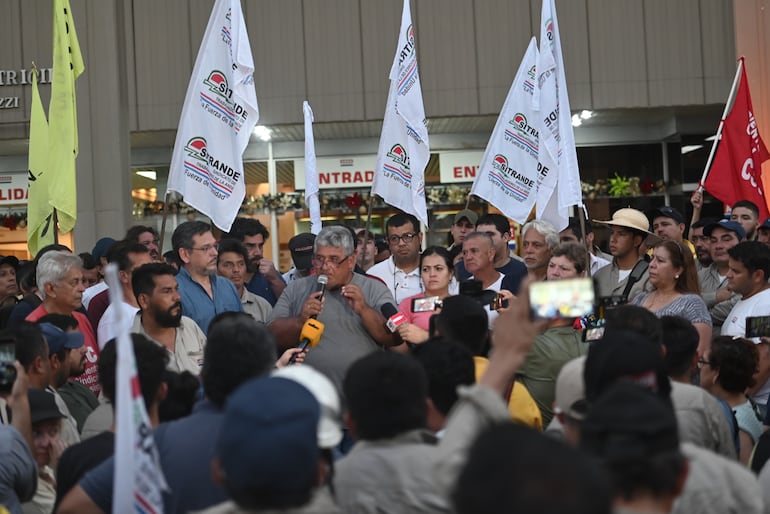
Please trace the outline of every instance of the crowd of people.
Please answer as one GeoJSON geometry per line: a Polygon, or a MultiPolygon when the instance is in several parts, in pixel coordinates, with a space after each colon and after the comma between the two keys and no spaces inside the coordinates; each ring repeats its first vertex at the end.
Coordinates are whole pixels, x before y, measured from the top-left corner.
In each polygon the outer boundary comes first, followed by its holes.
{"type": "Polygon", "coordinates": [[[770,258],[770,224],[750,202],[738,202],[726,219],[700,219],[702,197],[696,192],[690,221],[668,205],[648,212],[623,207],[604,220],[572,219],[563,231],[538,218],[521,226],[521,255],[509,250],[517,235],[505,216],[462,210],[454,216],[447,245],[423,247],[422,226],[414,216],[399,212],[388,219],[382,236],[341,225],[295,235],[288,244],[294,266],[283,274],[262,252],[270,233],[257,219],[237,218],[229,232],[217,237],[208,223],[187,220],[173,231],[172,250],[163,253],[154,227],[135,225],[121,239],[101,238],[90,253],[75,255],[63,245],[46,246],[28,263],[9,256],[0,261],[0,504],[10,513],[84,513],[113,511],[117,335],[130,332],[141,389],[168,489],[163,494],[164,512],[440,513],[479,514],[497,512],[565,513],[770,512],[770,330],[770,258]],[[557,292],[547,319],[533,316],[528,292],[539,284],[582,279],[593,283],[595,310],[576,317],[564,315],[557,292]],[[119,291],[111,290],[102,278],[110,262],[118,269],[119,291]],[[594,228],[608,231],[606,254],[597,245],[594,228]]]}

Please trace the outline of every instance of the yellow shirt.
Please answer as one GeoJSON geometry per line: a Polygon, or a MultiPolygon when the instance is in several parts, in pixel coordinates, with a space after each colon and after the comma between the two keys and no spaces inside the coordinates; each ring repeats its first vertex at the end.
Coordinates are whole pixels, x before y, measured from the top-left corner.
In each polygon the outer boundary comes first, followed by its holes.
{"type": "MultiPolygon", "coordinates": [[[[519,382],[515,382],[508,403],[508,407],[511,417],[514,421],[538,430],[543,431],[542,415],[536,403],[525,386],[519,382]]],[[[475,373],[477,383],[486,370],[489,363],[488,359],[478,356],[474,356],[475,373]]]]}

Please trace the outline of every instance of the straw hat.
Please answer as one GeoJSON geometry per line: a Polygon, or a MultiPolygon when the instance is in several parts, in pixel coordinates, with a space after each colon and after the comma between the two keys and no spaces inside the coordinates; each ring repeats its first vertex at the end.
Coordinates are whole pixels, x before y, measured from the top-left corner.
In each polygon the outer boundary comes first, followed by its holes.
{"type": "Polygon", "coordinates": [[[652,232],[649,231],[649,222],[645,214],[638,210],[631,208],[622,208],[613,213],[611,220],[604,221],[602,220],[593,220],[594,222],[609,225],[614,225],[629,228],[643,232],[646,234],[654,236],[652,232]]]}

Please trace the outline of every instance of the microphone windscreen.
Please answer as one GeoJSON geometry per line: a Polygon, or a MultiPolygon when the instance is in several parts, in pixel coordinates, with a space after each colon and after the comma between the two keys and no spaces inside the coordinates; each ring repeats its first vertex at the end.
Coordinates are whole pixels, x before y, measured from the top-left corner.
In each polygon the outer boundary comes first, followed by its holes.
{"type": "Polygon", "coordinates": [[[398,313],[398,309],[391,303],[384,303],[386,304],[382,305],[380,310],[384,317],[389,319],[391,317],[395,314],[398,313]]]}

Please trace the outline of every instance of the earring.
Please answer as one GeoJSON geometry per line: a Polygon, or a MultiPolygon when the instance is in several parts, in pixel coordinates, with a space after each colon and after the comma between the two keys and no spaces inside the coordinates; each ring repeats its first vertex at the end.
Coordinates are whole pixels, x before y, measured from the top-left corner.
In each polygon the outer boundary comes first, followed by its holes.
{"type": "Polygon", "coordinates": [[[677,279],[678,281],[679,275],[675,275],[675,279],[677,279]]]}

